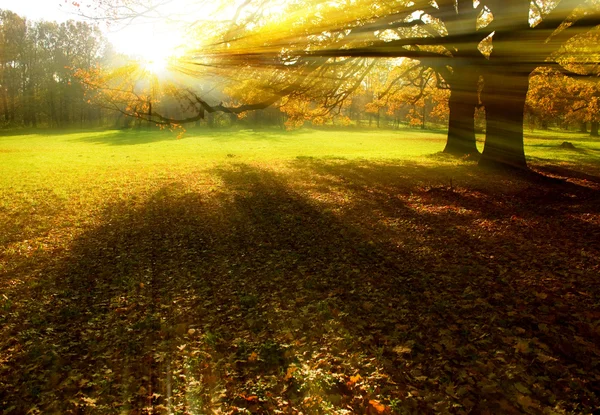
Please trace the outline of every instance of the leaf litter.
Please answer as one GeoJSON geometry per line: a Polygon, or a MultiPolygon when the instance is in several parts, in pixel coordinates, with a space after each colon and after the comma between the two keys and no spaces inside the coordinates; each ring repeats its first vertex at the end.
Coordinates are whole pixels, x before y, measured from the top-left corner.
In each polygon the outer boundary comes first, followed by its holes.
{"type": "Polygon", "coordinates": [[[59,226],[52,229],[37,216],[22,241],[12,226],[2,252],[0,311],[0,407],[4,413],[218,413],[517,414],[589,413],[600,406],[600,290],[600,198],[597,183],[566,176],[562,182],[539,181],[477,171],[471,164],[434,166],[389,162],[304,159],[267,166],[232,162],[203,173],[175,176],[169,182],[129,191],[130,196],[105,203],[102,209],[82,204],[53,219],[59,226]],[[194,186],[209,176],[215,187],[194,186]]]}

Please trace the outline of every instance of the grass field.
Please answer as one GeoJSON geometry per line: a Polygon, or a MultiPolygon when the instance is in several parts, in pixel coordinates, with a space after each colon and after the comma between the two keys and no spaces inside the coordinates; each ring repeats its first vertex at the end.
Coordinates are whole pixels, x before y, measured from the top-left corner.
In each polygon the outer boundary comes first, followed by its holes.
{"type": "Polygon", "coordinates": [[[283,131],[192,130],[179,140],[172,133],[151,131],[8,132],[0,138],[0,413],[421,413],[541,414],[592,413],[600,404],[600,142],[584,135],[552,131],[529,133],[525,144],[531,168],[561,181],[508,176],[479,170],[474,162],[443,156],[444,134],[430,131],[313,130],[283,131]],[[575,151],[559,148],[563,140],[575,144],[575,151]]]}

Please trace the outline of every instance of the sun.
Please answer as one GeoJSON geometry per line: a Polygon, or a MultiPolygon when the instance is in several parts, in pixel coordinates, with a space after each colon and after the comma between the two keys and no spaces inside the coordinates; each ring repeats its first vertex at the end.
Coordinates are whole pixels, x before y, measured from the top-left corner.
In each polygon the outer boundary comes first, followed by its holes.
{"type": "Polygon", "coordinates": [[[184,33],[180,28],[168,26],[165,24],[154,22],[151,24],[141,24],[129,27],[125,27],[108,35],[109,40],[118,52],[123,54],[139,62],[141,67],[148,72],[155,75],[164,75],[169,72],[172,62],[182,55],[183,51],[183,46],[186,42],[184,33]]]}
{"type": "Polygon", "coordinates": [[[143,64],[143,68],[147,71],[155,75],[161,75],[167,72],[169,64],[170,57],[166,56],[156,56],[146,60],[143,64]]]}

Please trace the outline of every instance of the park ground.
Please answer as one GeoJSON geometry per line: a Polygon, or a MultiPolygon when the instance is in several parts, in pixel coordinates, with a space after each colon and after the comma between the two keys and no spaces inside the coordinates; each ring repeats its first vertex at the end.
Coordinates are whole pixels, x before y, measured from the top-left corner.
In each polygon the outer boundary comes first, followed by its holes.
{"type": "Polygon", "coordinates": [[[293,132],[196,130],[178,140],[173,133],[152,131],[6,132],[0,138],[0,413],[140,414],[144,413],[385,414],[598,414],[600,400],[600,143],[582,135],[553,131],[528,133],[526,150],[531,168],[547,177],[517,176],[479,170],[474,162],[441,155],[443,132],[298,130],[293,132]],[[562,141],[573,142],[575,149],[561,148],[562,141]]]}

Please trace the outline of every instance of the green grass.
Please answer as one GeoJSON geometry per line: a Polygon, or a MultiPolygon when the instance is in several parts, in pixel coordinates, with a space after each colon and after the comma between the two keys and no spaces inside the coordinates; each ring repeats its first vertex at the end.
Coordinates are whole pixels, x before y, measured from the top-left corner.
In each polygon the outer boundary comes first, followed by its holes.
{"type": "Polygon", "coordinates": [[[0,207],[8,216],[9,234],[14,235],[21,227],[26,235],[30,235],[31,228],[39,226],[41,230],[54,225],[49,218],[57,215],[70,217],[69,226],[74,222],[79,225],[90,220],[90,214],[118,200],[128,200],[150,194],[167,184],[183,180],[196,188],[217,189],[222,181],[211,172],[218,166],[249,163],[253,165],[276,167],[293,160],[329,159],[346,160],[419,159],[425,162],[427,156],[443,148],[444,135],[418,131],[362,131],[302,130],[294,131],[214,130],[202,129],[189,131],[179,140],[174,133],[167,131],[125,131],[117,130],[77,132],[71,131],[64,133],[48,131],[42,133],[22,131],[18,134],[0,136],[0,154],[2,158],[2,173],[0,177],[0,207]]]}
{"type": "Polygon", "coordinates": [[[184,168],[201,163],[219,162],[233,156],[238,161],[258,161],[287,160],[299,157],[316,157],[361,158],[368,159],[410,157],[431,153],[443,146],[443,135],[425,132],[369,131],[362,132],[302,130],[289,132],[242,130],[238,131],[192,130],[179,140],[173,133],[152,131],[113,131],[61,134],[26,134],[10,137],[0,137],[2,151],[12,160],[17,161],[22,157],[28,158],[30,163],[64,167],[70,164],[77,169],[81,168],[118,165],[123,167],[176,165],[184,168]]]}
{"type": "MultiPolygon", "coordinates": [[[[82,189],[81,183],[88,183],[88,187],[134,183],[139,180],[154,179],[161,180],[171,175],[210,168],[223,163],[274,163],[305,158],[325,159],[370,160],[398,159],[428,162],[426,157],[443,149],[445,133],[415,130],[315,130],[305,129],[291,132],[242,130],[238,131],[202,130],[191,130],[180,140],[170,131],[123,131],[117,130],[61,133],[51,132],[0,136],[0,153],[2,157],[3,170],[0,179],[0,190],[37,191],[44,189],[60,197],[82,189]]],[[[532,160],[561,161],[573,163],[597,160],[600,153],[600,140],[594,140],[583,134],[549,131],[526,133],[526,153],[532,160]],[[569,151],[558,148],[562,141],[571,141],[579,150],[569,151]]]]}
{"type": "Polygon", "coordinates": [[[600,160],[600,138],[596,137],[590,137],[588,133],[568,132],[552,130],[525,132],[526,154],[532,162],[545,161],[553,161],[573,164],[584,163],[582,164],[592,163],[592,165],[600,160]],[[564,141],[570,142],[575,146],[575,150],[566,150],[559,147],[564,141]]]}
{"type": "Polygon", "coordinates": [[[296,413],[386,413],[588,413],[600,404],[597,317],[600,313],[598,283],[600,208],[600,142],[583,135],[552,131],[527,133],[526,150],[533,169],[563,178],[565,182],[539,181],[478,170],[475,163],[438,154],[444,147],[444,133],[427,131],[306,130],[292,132],[192,130],[179,140],[172,133],[152,131],[16,132],[0,135],[0,413],[150,413],[182,412],[272,413],[278,410],[296,413]],[[559,149],[561,141],[571,141],[577,150],[559,149]]]}
{"type": "Polygon", "coordinates": [[[49,191],[61,196],[99,186],[105,187],[134,184],[141,180],[160,180],[176,175],[207,169],[223,163],[274,163],[292,160],[297,158],[378,159],[412,158],[433,153],[443,148],[443,135],[422,132],[396,132],[392,131],[364,132],[302,130],[290,132],[245,130],[239,131],[202,130],[189,132],[180,140],[172,132],[111,130],[74,133],[24,134],[0,137],[0,153],[2,157],[3,171],[0,180],[0,189],[18,191],[49,191]]]}

